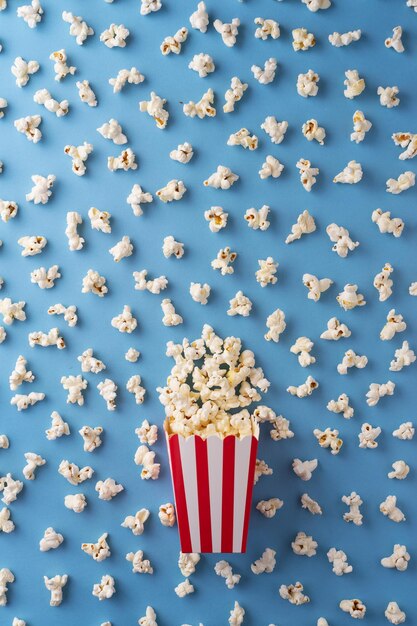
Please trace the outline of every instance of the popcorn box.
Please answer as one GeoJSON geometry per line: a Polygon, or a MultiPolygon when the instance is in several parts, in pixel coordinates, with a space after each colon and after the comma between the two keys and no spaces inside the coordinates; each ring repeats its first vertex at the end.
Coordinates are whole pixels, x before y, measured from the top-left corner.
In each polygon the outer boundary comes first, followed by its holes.
{"type": "Polygon", "coordinates": [[[181,548],[181,552],[216,553],[244,553],[246,548],[259,434],[259,426],[254,423],[253,434],[240,439],[233,435],[222,438],[217,435],[211,435],[205,439],[197,435],[193,435],[186,438],[181,435],[169,434],[166,421],[165,430],[175,501],[181,548]]]}

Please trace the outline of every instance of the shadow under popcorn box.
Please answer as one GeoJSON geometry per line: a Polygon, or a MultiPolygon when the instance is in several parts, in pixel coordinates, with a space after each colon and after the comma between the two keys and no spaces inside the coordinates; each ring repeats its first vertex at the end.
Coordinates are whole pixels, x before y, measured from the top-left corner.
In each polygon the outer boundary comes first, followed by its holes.
{"type": "Polygon", "coordinates": [[[259,424],[252,418],[252,434],[240,438],[234,435],[229,435],[224,438],[216,434],[203,438],[198,435],[185,436],[169,433],[168,418],[164,424],[175,502],[181,549],[182,552],[215,553],[244,553],[246,549],[252,499],[259,434],[259,424]]]}

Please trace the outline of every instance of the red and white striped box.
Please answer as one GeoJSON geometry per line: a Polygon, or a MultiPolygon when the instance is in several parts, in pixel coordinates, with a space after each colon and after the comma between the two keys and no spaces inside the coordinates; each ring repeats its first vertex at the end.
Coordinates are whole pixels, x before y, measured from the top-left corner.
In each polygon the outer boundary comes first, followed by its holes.
{"type": "Polygon", "coordinates": [[[193,435],[186,438],[177,434],[169,434],[166,421],[165,429],[174,493],[181,548],[181,552],[214,553],[245,553],[246,548],[259,434],[259,426],[254,424],[253,434],[242,438],[230,435],[223,439],[216,435],[211,435],[205,439],[197,435],[193,435]]]}

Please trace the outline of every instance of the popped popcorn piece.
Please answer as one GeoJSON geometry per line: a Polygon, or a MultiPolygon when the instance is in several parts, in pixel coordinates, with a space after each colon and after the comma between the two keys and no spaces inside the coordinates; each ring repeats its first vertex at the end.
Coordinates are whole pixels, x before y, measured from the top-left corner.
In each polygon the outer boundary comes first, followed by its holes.
{"type": "Polygon", "coordinates": [[[101,211],[95,207],[91,207],[88,212],[88,216],[91,222],[91,228],[105,233],[111,233],[111,227],[110,222],[111,214],[106,211],[101,211]]]}
{"type": "Polygon", "coordinates": [[[334,33],[328,36],[329,41],[334,47],[338,47],[347,46],[354,42],[358,41],[361,37],[361,30],[357,28],[357,30],[345,32],[345,33],[334,32],[334,33]]]}
{"type": "Polygon", "coordinates": [[[54,265],[47,269],[43,267],[36,269],[31,272],[31,283],[37,284],[41,289],[48,289],[54,287],[55,281],[61,277],[58,266],[54,265]]]}
{"type": "Polygon", "coordinates": [[[4,532],[4,533],[8,534],[14,531],[15,527],[14,523],[13,522],[10,517],[10,511],[8,508],[4,507],[0,511],[0,532],[4,532]]]}
{"type": "Polygon", "coordinates": [[[290,347],[290,351],[294,354],[298,355],[298,362],[302,367],[306,367],[316,362],[315,357],[310,354],[314,344],[308,337],[298,337],[294,344],[290,347]]]}
{"type": "Polygon", "coordinates": [[[161,129],[165,128],[167,124],[169,116],[168,111],[163,107],[166,103],[166,99],[162,98],[152,91],[150,94],[150,101],[139,101],[139,111],[148,113],[154,119],[157,127],[161,129]]]}
{"type": "Polygon", "coordinates": [[[410,285],[409,290],[409,294],[412,296],[417,296],[417,282],[412,282],[410,285]]]}
{"type": "Polygon", "coordinates": [[[228,213],[224,212],[223,208],[219,206],[212,206],[209,210],[205,211],[204,215],[205,219],[209,222],[209,227],[212,232],[218,232],[227,226],[228,213]]]}
{"type": "Polygon", "coordinates": [[[0,344],[4,342],[6,338],[7,334],[4,328],[0,326],[0,344]]]}
{"type": "Polygon", "coordinates": [[[395,352],[395,359],[392,360],[390,364],[390,371],[401,371],[405,367],[409,366],[416,361],[416,356],[413,350],[409,348],[409,345],[407,341],[404,341],[401,348],[397,349],[395,352]]]}
{"type": "Polygon", "coordinates": [[[379,86],[377,90],[377,94],[380,98],[380,102],[381,106],[384,106],[390,109],[399,105],[400,99],[396,96],[399,94],[399,90],[398,86],[394,86],[390,87],[390,86],[385,87],[379,86]]]}
{"type": "Polygon", "coordinates": [[[111,555],[110,548],[106,540],[108,536],[108,533],[103,533],[99,538],[96,543],[81,543],[81,550],[85,552],[88,555],[92,557],[94,561],[100,562],[106,559],[111,555]]]}
{"type": "Polygon", "coordinates": [[[214,102],[214,92],[210,87],[203,95],[198,102],[190,101],[183,105],[183,111],[186,116],[193,118],[197,116],[201,119],[207,116],[210,117],[214,117],[216,114],[216,109],[212,106],[214,102]]]}
{"type": "Polygon", "coordinates": [[[216,259],[212,260],[211,263],[212,268],[220,271],[222,276],[234,273],[234,269],[231,265],[237,258],[237,252],[232,252],[229,246],[227,247],[220,249],[217,255],[216,259]]]}
{"type": "Polygon", "coordinates": [[[13,201],[4,200],[0,199],[0,217],[3,222],[7,223],[12,218],[16,217],[18,210],[18,204],[13,201]]]}
{"type": "Polygon", "coordinates": [[[356,247],[360,246],[358,241],[354,242],[350,237],[349,231],[345,228],[338,225],[334,223],[330,223],[326,228],[326,232],[330,239],[334,244],[332,250],[336,252],[340,257],[344,258],[347,256],[349,251],[353,251],[356,247]]]}
{"type": "Polygon", "coordinates": [[[44,12],[40,4],[39,0],[32,0],[31,3],[32,4],[19,6],[17,9],[17,16],[23,19],[31,29],[36,28],[38,23],[42,20],[42,16],[44,12]]]}
{"type": "Polygon", "coordinates": [[[111,500],[114,497],[124,490],[123,485],[117,484],[113,478],[107,478],[103,481],[98,481],[95,486],[95,492],[97,490],[99,499],[107,501],[111,500]]]}
{"type": "Polygon", "coordinates": [[[82,293],[88,293],[90,292],[103,298],[108,291],[108,287],[106,285],[106,277],[102,276],[95,270],[89,269],[87,273],[83,278],[82,287],[82,293]]]}
{"type": "MultiPolygon", "coordinates": [[[[225,92],[225,103],[223,107],[224,113],[229,113],[234,111],[235,104],[242,99],[244,93],[248,87],[248,83],[242,83],[238,77],[234,76],[231,80],[231,85],[229,89],[225,92]]],[[[208,100],[209,105],[213,103],[214,99],[213,91],[210,88],[205,95],[211,92],[211,100],[208,100]]],[[[201,106],[202,100],[196,104],[201,106]]],[[[217,114],[214,108],[214,112],[213,115],[217,114]]],[[[184,106],[184,114],[185,112],[185,105],[184,106]]]]}
{"type": "Polygon", "coordinates": [[[279,266],[279,263],[274,261],[273,257],[270,256],[265,259],[258,259],[259,269],[255,273],[256,278],[257,282],[262,286],[260,287],[265,287],[270,284],[275,284],[279,280],[275,275],[279,266]]]}
{"type": "Polygon", "coordinates": [[[50,112],[55,113],[57,117],[62,117],[67,115],[69,111],[69,104],[68,100],[63,100],[60,102],[56,100],[51,96],[50,92],[46,89],[41,89],[36,91],[33,97],[34,102],[38,104],[42,105],[50,112]]]}
{"type": "Polygon", "coordinates": [[[106,402],[106,407],[108,411],[114,411],[116,408],[117,385],[110,379],[106,378],[105,380],[100,382],[97,386],[100,394],[106,402]]]}
{"type": "Polygon", "coordinates": [[[51,607],[55,607],[59,606],[62,602],[63,598],[63,588],[67,583],[68,579],[68,575],[64,574],[65,575],[56,575],[51,578],[44,576],[44,583],[47,590],[51,592],[50,605],[51,607]]]}
{"type": "Polygon", "coordinates": [[[135,153],[129,148],[127,148],[121,152],[117,157],[111,156],[107,158],[108,169],[113,172],[118,170],[122,170],[126,171],[131,170],[136,170],[138,166],[135,161],[136,157],[135,153]]]}
{"type": "Polygon", "coordinates": [[[119,25],[112,23],[109,28],[103,31],[100,36],[100,41],[104,43],[108,48],[118,47],[123,48],[126,46],[126,40],[130,33],[128,29],[122,24],[119,25]]]}
{"type": "Polygon", "coordinates": [[[48,551],[52,549],[57,549],[62,543],[64,539],[62,535],[56,532],[52,527],[49,527],[45,530],[43,538],[39,541],[39,547],[40,551],[44,552],[48,551]]]}
{"type": "Polygon", "coordinates": [[[273,469],[269,467],[265,461],[258,459],[256,459],[255,469],[254,482],[254,486],[258,482],[260,477],[265,475],[265,476],[274,474],[273,473],[273,469]]]}
{"type": "Polygon", "coordinates": [[[157,190],[156,194],[161,201],[165,203],[181,200],[187,190],[182,180],[173,179],[168,182],[166,186],[161,188],[162,189],[157,190]]]}
{"type": "Polygon", "coordinates": [[[303,509],[307,509],[312,515],[322,515],[322,510],[319,504],[314,500],[306,493],[304,493],[301,497],[301,504],[303,509]]]}
{"type": "Polygon", "coordinates": [[[405,517],[403,512],[396,506],[397,500],[396,496],[389,495],[380,505],[379,509],[382,514],[397,523],[405,521],[405,517]]]}
{"type": "Polygon", "coordinates": [[[70,28],[69,31],[70,35],[75,37],[77,45],[83,45],[88,36],[92,36],[94,34],[94,30],[85,22],[81,16],[74,16],[71,12],[63,11],[62,16],[63,21],[70,24],[70,28]]]}
{"type": "Polygon", "coordinates": [[[292,225],[291,232],[287,237],[285,241],[286,244],[292,243],[296,240],[300,239],[302,235],[306,234],[310,234],[316,230],[316,226],[314,218],[309,214],[308,210],[304,210],[298,217],[296,223],[292,225]]]}
{"type": "Polygon", "coordinates": [[[330,448],[331,454],[336,455],[339,453],[344,441],[339,437],[339,430],[335,429],[326,428],[323,432],[319,429],[314,429],[313,433],[317,440],[319,444],[322,448],[330,448]]]}
{"type": "Polygon", "coordinates": [[[58,473],[62,475],[70,484],[74,485],[78,485],[87,480],[91,479],[92,475],[94,474],[94,470],[90,466],[86,466],[80,469],[75,463],[71,463],[67,460],[62,460],[60,464],[58,469],[58,473]]]}
{"type": "Polygon", "coordinates": [[[349,511],[344,514],[343,518],[347,523],[351,522],[358,526],[362,525],[363,516],[360,511],[360,507],[363,503],[363,502],[359,495],[355,492],[351,492],[350,496],[343,496],[341,500],[349,507],[349,511]]]}
{"type": "Polygon", "coordinates": [[[359,440],[359,448],[368,448],[372,449],[378,447],[378,443],[376,439],[381,433],[381,427],[373,427],[368,423],[364,423],[361,427],[361,432],[358,436],[359,440]]]}
{"type": "Polygon", "coordinates": [[[148,192],[144,192],[139,184],[134,184],[128,197],[127,198],[126,202],[130,205],[135,216],[142,216],[143,212],[141,204],[145,203],[149,203],[153,201],[153,196],[148,192]]]}
{"type": "Polygon", "coordinates": [[[121,145],[127,143],[127,138],[125,134],[123,134],[122,128],[118,121],[112,118],[109,121],[104,123],[101,127],[97,128],[97,131],[101,134],[103,138],[111,140],[115,145],[121,145]]]}
{"type": "Polygon", "coordinates": [[[417,153],[417,134],[407,133],[403,133],[399,132],[392,135],[393,140],[395,145],[399,146],[406,149],[399,156],[399,160],[405,160],[410,159],[415,157],[417,153]]]}
{"type": "Polygon", "coordinates": [[[21,385],[25,382],[31,383],[35,378],[34,374],[29,370],[26,369],[27,361],[22,355],[19,355],[17,359],[13,370],[9,378],[9,383],[10,389],[14,391],[21,385]]]}
{"type": "Polygon", "coordinates": [[[234,574],[231,566],[226,560],[222,560],[215,563],[214,570],[217,575],[222,577],[225,579],[225,583],[228,589],[234,589],[235,585],[239,583],[241,576],[242,575],[234,574]]]}
{"type": "Polygon", "coordinates": [[[21,88],[25,86],[29,82],[30,76],[36,73],[39,69],[39,64],[36,60],[31,60],[27,62],[21,57],[16,57],[13,64],[11,68],[11,72],[16,79],[16,85],[21,88]]]}
{"type": "Polygon", "coordinates": [[[330,411],[338,414],[341,413],[345,419],[350,419],[354,414],[354,408],[349,406],[349,397],[344,393],[339,396],[337,400],[330,400],[327,405],[327,409],[330,411]]]}
{"type": "Polygon", "coordinates": [[[140,11],[141,15],[147,15],[151,13],[151,12],[155,12],[159,11],[162,7],[162,0],[141,0],[141,7],[140,11]]]}
{"type": "Polygon", "coordinates": [[[173,589],[179,598],[182,598],[194,592],[194,588],[187,578],[187,579],[177,585],[178,586],[173,589]]]}
{"type": "Polygon", "coordinates": [[[238,27],[240,26],[240,22],[239,18],[233,18],[231,23],[224,23],[218,19],[214,20],[213,25],[215,29],[221,36],[224,44],[228,47],[232,47],[235,45],[238,34],[238,27]]]}
{"type": "Polygon", "coordinates": [[[132,563],[132,572],[134,573],[149,574],[153,574],[153,569],[149,560],[147,559],[143,559],[143,551],[139,549],[136,553],[131,552],[126,555],[126,560],[132,563]]]}
{"type": "Polygon", "coordinates": [[[345,353],[341,362],[337,366],[337,370],[339,374],[344,375],[348,374],[348,369],[354,367],[360,369],[365,368],[368,362],[368,359],[365,355],[361,356],[357,355],[353,350],[349,350],[345,352],[345,353]]]}
{"type": "Polygon", "coordinates": [[[23,301],[13,303],[10,298],[0,299],[0,312],[3,316],[3,323],[9,325],[13,324],[14,320],[22,321],[26,320],[26,315],[24,309],[26,303],[23,301]]]}
{"type": "Polygon", "coordinates": [[[23,475],[26,480],[35,480],[35,472],[37,468],[45,464],[46,460],[36,453],[29,452],[25,453],[26,465],[23,469],[23,475]]]}
{"type": "Polygon", "coordinates": [[[413,439],[415,432],[415,430],[412,422],[408,422],[402,423],[397,429],[392,432],[393,436],[399,438],[397,439],[405,440],[409,440],[413,439]]]}
{"type": "Polygon", "coordinates": [[[407,0],[407,6],[415,9],[413,10],[416,11],[417,4],[417,0],[407,0]]]}
{"type": "Polygon", "coordinates": [[[205,2],[202,1],[198,3],[196,11],[192,13],[189,19],[191,25],[193,29],[196,29],[203,33],[207,32],[207,27],[209,23],[208,12],[207,14],[205,2]]]}
{"type": "Polygon", "coordinates": [[[323,10],[328,9],[331,5],[331,0],[302,0],[302,3],[306,4],[307,8],[312,12],[316,12],[319,10],[323,10]]]}
{"type": "Polygon", "coordinates": [[[276,551],[270,548],[266,548],[261,557],[251,564],[251,569],[254,574],[258,575],[264,573],[272,573],[275,567],[276,563],[275,554],[276,556],[276,551]]]}
{"type": "Polygon", "coordinates": [[[160,468],[160,464],[155,462],[155,452],[150,450],[146,445],[140,445],[136,451],[134,459],[135,465],[142,465],[141,476],[142,480],[150,480],[148,479],[156,480],[159,476],[160,468]]]}
{"type": "Polygon", "coordinates": [[[261,84],[264,85],[271,83],[275,78],[277,67],[277,62],[276,58],[272,57],[265,61],[263,68],[254,64],[250,67],[255,79],[261,84]]]}
{"type": "Polygon", "coordinates": [[[147,419],[143,420],[140,428],[135,429],[135,433],[138,437],[141,443],[150,445],[154,445],[158,438],[158,427],[155,425],[150,425],[147,419]]]}
{"type": "Polygon", "coordinates": [[[208,298],[210,297],[211,287],[206,283],[203,284],[199,283],[195,283],[191,282],[189,291],[191,296],[194,301],[204,305],[208,304],[208,298]]]}
{"type": "Polygon", "coordinates": [[[336,183],[353,184],[357,184],[362,179],[363,175],[361,164],[353,160],[348,163],[346,167],[334,177],[333,182],[336,183]]]}
{"type": "Polygon", "coordinates": [[[199,77],[207,77],[208,74],[215,71],[215,65],[212,58],[209,54],[203,53],[198,54],[194,55],[188,66],[189,69],[193,70],[198,73],[199,77]]]}
{"type": "Polygon", "coordinates": [[[276,144],[280,144],[283,140],[286,132],[288,128],[288,122],[284,120],[285,121],[280,122],[276,120],[275,116],[268,116],[261,125],[261,129],[262,129],[268,134],[270,138],[272,143],[276,144]]]}
{"type": "Polygon", "coordinates": [[[269,519],[275,516],[276,512],[281,509],[284,504],[284,502],[278,498],[272,498],[268,500],[262,500],[257,503],[256,508],[264,516],[269,519]]]}
{"type": "Polygon", "coordinates": [[[368,406],[374,406],[378,403],[381,398],[387,395],[391,397],[394,393],[395,388],[396,384],[391,381],[386,381],[388,382],[383,384],[371,383],[369,386],[369,390],[366,395],[367,401],[368,406]]]}
{"type": "Polygon", "coordinates": [[[297,93],[304,98],[316,96],[318,92],[318,83],[320,79],[319,75],[310,68],[306,74],[300,73],[297,79],[297,93]]]}
{"type": "Polygon", "coordinates": [[[393,28],[393,33],[392,37],[388,37],[385,41],[385,48],[391,48],[398,53],[404,52],[404,47],[402,41],[402,36],[403,32],[401,26],[397,26],[393,28]]]}
{"type": "Polygon", "coordinates": [[[250,151],[257,149],[258,145],[258,139],[256,135],[251,135],[249,130],[245,128],[242,128],[238,131],[230,135],[226,145],[235,146],[242,146],[244,149],[249,148],[250,151]]]}
{"type": "Polygon", "coordinates": [[[307,297],[315,302],[317,302],[320,298],[322,293],[328,290],[333,283],[331,279],[327,278],[319,279],[315,276],[311,274],[304,274],[302,279],[304,286],[308,289],[308,293],[307,297]]]}
{"type": "Polygon", "coordinates": [[[266,179],[272,176],[274,178],[279,178],[284,168],[284,164],[281,164],[279,160],[271,155],[268,155],[265,160],[262,166],[261,170],[259,170],[259,175],[262,180],[266,179]]]}
{"type": "Polygon", "coordinates": [[[393,470],[387,474],[390,479],[395,479],[402,480],[406,478],[409,473],[410,469],[408,465],[402,460],[397,460],[392,465],[393,470]]]}
{"type": "Polygon", "coordinates": [[[7,436],[3,434],[1,435],[0,436],[0,449],[8,449],[9,447],[9,440],[7,436]]]}
{"type": "Polygon", "coordinates": [[[396,179],[391,178],[386,181],[387,188],[386,191],[393,194],[399,194],[407,190],[415,185],[415,172],[407,171],[403,173],[396,179]]]}
{"type": "Polygon", "coordinates": [[[212,187],[218,189],[227,190],[239,179],[238,175],[233,173],[230,168],[225,166],[219,165],[214,173],[210,175],[208,179],[204,181],[203,185],[212,187]]]}
{"type": "Polygon", "coordinates": [[[136,67],[132,67],[130,70],[126,69],[121,69],[115,78],[110,78],[109,83],[113,88],[113,93],[119,93],[124,87],[127,84],[125,83],[138,85],[143,82],[145,78],[139,71],[136,67]]]}
{"type": "Polygon", "coordinates": [[[347,556],[344,551],[335,549],[334,547],[327,552],[327,556],[330,564],[332,564],[332,570],[337,576],[341,576],[345,574],[351,573],[353,571],[353,567],[349,564],[347,560],[347,556]]]}
{"type": "Polygon", "coordinates": [[[230,307],[226,313],[230,316],[240,315],[244,317],[248,317],[252,308],[252,302],[248,297],[244,295],[242,291],[238,291],[234,297],[229,301],[230,307]]]}
{"type": "Polygon", "coordinates": [[[396,314],[395,309],[391,309],[386,317],[387,321],[380,333],[380,340],[390,340],[394,337],[396,333],[403,332],[407,327],[407,325],[403,318],[402,314],[396,314]]]}
{"type": "Polygon", "coordinates": [[[363,141],[367,132],[371,129],[372,125],[370,121],[366,119],[364,113],[358,109],[353,115],[353,131],[350,136],[351,141],[353,141],[357,144],[363,141]]]}
{"type": "Polygon", "coordinates": [[[159,294],[163,290],[165,290],[168,284],[168,281],[165,276],[161,276],[156,278],[152,280],[146,280],[147,274],[148,274],[147,270],[143,270],[139,272],[137,271],[133,272],[133,276],[135,281],[135,290],[139,290],[143,291],[146,290],[153,294],[159,294]]]}
{"type": "Polygon", "coordinates": [[[113,577],[107,574],[102,576],[100,583],[94,584],[92,594],[96,597],[101,601],[104,600],[109,599],[113,596],[116,591],[115,586],[115,582],[113,577]]]}
{"type": "Polygon", "coordinates": [[[254,230],[259,230],[264,231],[268,229],[270,225],[270,223],[267,219],[270,209],[268,205],[263,205],[259,210],[252,208],[246,210],[244,217],[248,224],[248,226],[254,230]]]}
{"type": "Polygon", "coordinates": [[[363,295],[357,293],[358,286],[353,284],[346,284],[343,291],[339,293],[336,299],[339,304],[345,311],[353,309],[358,306],[364,306],[366,302],[363,295]]]}
{"type": "Polygon", "coordinates": [[[194,573],[196,569],[196,566],[200,560],[200,554],[196,553],[186,553],[180,552],[178,563],[178,566],[181,572],[184,577],[188,577],[194,573]]]}
{"type": "Polygon", "coordinates": [[[181,51],[182,45],[186,40],[188,36],[188,30],[186,27],[182,27],[176,32],[174,36],[169,36],[165,37],[161,45],[160,44],[160,49],[163,55],[169,55],[170,53],[179,54],[181,51]]]}
{"type": "Polygon", "coordinates": [[[393,267],[388,263],[386,263],[380,272],[375,276],[373,284],[379,293],[379,301],[384,301],[388,299],[392,294],[392,290],[393,282],[390,276],[393,271],[393,267]]]}
{"type": "Polygon", "coordinates": [[[92,452],[102,444],[100,436],[103,432],[103,429],[100,425],[94,428],[89,426],[84,426],[78,431],[83,440],[84,444],[83,447],[84,451],[88,452],[92,452]]]}
{"type": "Polygon", "coordinates": [[[55,80],[60,81],[68,75],[74,75],[76,68],[75,66],[67,66],[67,55],[65,49],[61,49],[51,53],[49,59],[54,62],[55,80]]]}
{"type": "Polygon", "coordinates": [[[21,255],[25,257],[28,256],[33,256],[41,253],[43,249],[47,243],[47,239],[42,236],[25,236],[18,239],[18,244],[23,247],[21,255]]]}
{"type": "Polygon", "coordinates": [[[319,169],[311,167],[310,161],[306,159],[301,159],[296,163],[296,167],[300,170],[300,180],[305,190],[309,192],[311,191],[312,187],[316,182],[315,176],[319,174],[319,169]]]}
{"type": "Polygon", "coordinates": [[[404,623],[406,619],[406,615],[404,611],[402,611],[397,603],[392,601],[388,603],[388,604],[384,614],[386,618],[391,624],[398,625],[404,623]]]}
{"type": "Polygon", "coordinates": [[[68,247],[70,251],[78,251],[82,249],[85,242],[84,238],[79,235],[77,231],[78,227],[83,221],[81,215],[75,211],[71,211],[67,212],[66,219],[67,225],[65,233],[68,239],[68,247]]]}
{"type": "Polygon", "coordinates": [[[319,126],[318,122],[314,119],[310,119],[305,122],[302,127],[302,133],[305,138],[310,142],[316,140],[320,145],[324,145],[324,140],[326,136],[326,132],[324,128],[319,126]]]}
{"type": "Polygon", "coordinates": [[[378,227],[381,233],[386,233],[393,234],[396,238],[400,237],[404,228],[404,221],[400,218],[391,218],[391,211],[382,212],[382,210],[378,208],[372,212],[372,220],[378,227]]]}
{"type": "Polygon", "coordinates": [[[303,461],[297,458],[292,461],[292,468],[294,472],[301,480],[305,481],[309,481],[312,477],[313,472],[317,468],[319,460],[315,459],[303,461]]]}
{"type": "MultiPolygon", "coordinates": [[[[13,479],[12,475],[8,472],[5,476],[0,476],[0,493],[2,493],[2,502],[8,506],[17,499],[18,494],[22,491],[23,487],[23,483],[21,481],[13,479]]],[[[1,599],[0,600],[0,607],[1,605],[1,599]]]]}
{"type": "Polygon", "coordinates": [[[128,379],[126,386],[127,391],[134,394],[136,404],[142,404],[146,393],[146,389],[141,386],[141,379],[140,375],[133,375],[128,379]]]}
{"type": "Polygon", "coordinates": [[[133,252],[133,244],[131,244],[129,236],[124,236],[121,240],[116,243],[113,247],[109,249],[109,253],[113,256],[113,260],[116,262],[120,262],[124,258],[131,256],[133,252]]]}
{"type": "MultiPolygon", "coordinates": [[[[294,605],[301,605],[310,602],[310,598],[307,595],[303,594],[304,587],[298,580],[296,583],[288,586],[282,584],[279,589],[279,593],[282,599],[287,600],[294,605]]],[[[310,0],[311,2],[320,0],[310,0]]],[[[305,2],[308,0],[302,0],[305,2]]]]}
{"type": "Polygon", "coordinates": [[[148,509],[143,508],[136,512],[134,516],[130,515],[126,517],[121,525],[122,527],[127,528],[131,530],[133,535],[137,536],[141,535],[144,531],[144,525],[149,517],[150,513],[148,509]]]}
{"type": "Polygon", "coordinates": [[[38,203],[46,204],[52,194],[53,185],[56,179],[56,176],[50,174],[46,177],[39,175],[35,175],[31,176],[31,179],[34,184],[32,188],[30,193],[26,194],[26,201],[33,201],[34,204],[40,204],[38,203]]]}
{"type": "Polygon", "coordinates": [[[269,331],[264,335],[265,341],[270,341],[279,342],[279,337],[284,331],[286,327],[285,317],[285,313],[281,309],[277,308],[274,312],[269,315],[266,321],[266,325],[269,331]]]}
{"type": "Polygon", "coordinates": [[[170,258],[168,257],[174,256],[178,259],[184,255],[184,244],[175,240],[171,235],[164,238],[162,250],[165,258],[170,258]]]}
{"type": "Polygon", "coordinates": [[[130,334],[134,331],[137,326],[137,321],[131,312],[130,306],[124,304],[123,311],[119,315],[112,318],[111,323],[112,326],[122,333],[126,332],[130,334]]]}
{"type": "Polygon", "coordinates": [[[70,434],[70,429],[68,424],[61,416],[56,410],[51,413],[51,428],[45,430],[45,433],[48,440],[55,440],[65,435],[66,436],[70,434]]]}
{"type": "Polygon", "coordinates": [[[82,81],[76,81],[76,87],[78,88],[80,100],[89,105],[87,106],[93,107],[97,106],[97,101],[96,96],[87,79],[82,81]]]}
{"type": "Polygon", "coordinates": [[[270,37],[273,39],[276,39],[280,37],[280,30],[279,23],[272,19],[265,19],[260,17],[254,18],[254,23],[259,26],[255,31],[255,38],[266,40],[270,37]]]}
{"type": "Polygon", "coordinates": [[[68,391],[67,402],[73,404],[77,403],[81,407],[84,403],[83,391],[88,387],[88,381],[84,379],[81,375],[75,376],[72,375],[68,376],[61,376],[61,383],[63,386],[64,390],[68,391]]]}
{"type": "Polygon", "coordinates": [[[179,162],[184,164],[188,163],[192,159],[194,154],[192,145],[187,142],[183,144],[179,144],[176,150],[172,150],[169,155],[171,159],[179,162]]]}
{"type": "Polygon", "coordinates": [[[364,79],[360,78],[357,70],[347,70],[345,73],[346,78],[344,82],[345,87],[344,94],[347,99],[352,99],[360,95],[364,90],[366,85],[364,79]]]}
{"type": "Polygon", "coordinates": [[[178,314],[176,312],[175,308],[170,299],[165,298],[161,303],[162,313],[163,311],[163,317],[162,322],[164,326],[175,326],[183,323],[183,318],[178,314]]]}
{"type": "Polygon", "coordinates": [[[408,564],[411,558],[409,554],[405,545],[395,544],[393,549],[393,553],[389,557],[381,558],[381,565],[386,568],[396,569],[399,571],[404,571],[408,568],[408,564]]]}
{"type": "Polygon", "coordinates": [[[307,29],[303,28],[297,28],[292,30],[292,35],[293,39],[292,46],[295,51],[305,51],[312,47],[314,47],[316,43],[315,37],[312,33],[308,33],[307,29]]]}
{"type": "Polygon", "coordinates": [[[156,614],[152,607],[151,606],[147,606],[146,611],[146,615],[138,620],[138,622],[139,626],[158,626],[156,620],[156,614]]]}
{"type": "Polygon", "coordinates": [[[168,503],[159,506],[159,511],[158,516],[162,525],[164,526],[171,527],[175,524],[176,518],[174,505],[172,503],[168,503]]]}
{"type": "Polygon", "coordinates": [[[231,626],[241,626],[243,623],[245,612],[245,610],[241,607],[237,601],[235,601],[234,606],[234,608],[230,611],[229,624],[231,626]]]}
{"type": "Polygon", "coordinates": [[[253,416],[259,423],[268,422],[273,426],[270,431],[270,435],[272,440],[277,441],[291,438],[295,435],[290,429],[290,422],[281,415],[277,416],[273,410],[266,406],[259,405],[253,413],[253,416]]]}
{"type": "Polygon", "coordinates": [[[306,535],[306,533],[300,530],[297,534],[294,540],[291,545],[293,552],[297,555],[311,557],[317,554],[316,549],[318,545],[316,541],[314,541],[313,537],[306,535]]]}
{"type": "Polygon", "coordinates": [[[27,395],[19,394],[15,394],[11,399],[10,404],[16,407],[18,411],[25,410],[30,406],[32,406],[41,401],[45,399],[45,394],[37,392],[31,392],[27,395]]]}

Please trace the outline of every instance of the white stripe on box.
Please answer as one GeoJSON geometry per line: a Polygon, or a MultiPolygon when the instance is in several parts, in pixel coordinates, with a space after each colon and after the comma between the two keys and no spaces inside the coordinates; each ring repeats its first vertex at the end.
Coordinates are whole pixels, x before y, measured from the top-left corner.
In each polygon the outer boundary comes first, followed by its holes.
{"type": "Polygon", "coordinates": [[[212,536],[212,552],[221,552],[222,518],[222,487],[223,465],[223,440],[219,437],[214,435],[207,438],[208,467],[209,477],[210,507],[212,536]]]}
{"type": "Polygon", "coordinates": [[[187,438],[178,437],[181,459],[184,485],[190,533],[192,548],[193,552],[201,552],[198,498],[197,475],[195,447],[195,437],[191,436],[187,438]]]}
{"type": "Polygon", "coordinates": [[[240,440],[236,438],[235,449],[235,475],[234,498],[234,514],[233,537],[233,552],[241,553],[242,545],[242,538],[245,514],[246,496],[248,479],[248,475],[252,438],[248,436],[240,440]]]}

